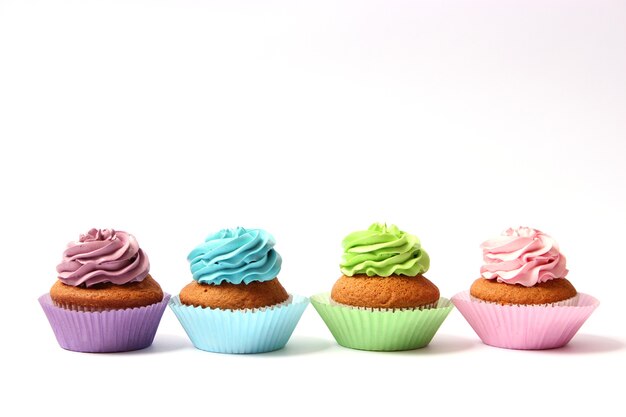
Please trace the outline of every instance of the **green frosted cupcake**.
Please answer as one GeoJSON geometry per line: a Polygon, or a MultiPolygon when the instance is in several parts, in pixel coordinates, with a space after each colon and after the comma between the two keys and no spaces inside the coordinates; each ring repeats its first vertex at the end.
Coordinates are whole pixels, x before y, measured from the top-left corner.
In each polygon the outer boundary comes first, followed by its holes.
{"type": "Polygon", "coordinates": [[[402,231],[394,225],[388,226],[376,223],[365,230],[352,233],[342,241],[344,252],[341,267],[342,274],[333,287],[332,292],[316,295],[310,300],[340,345],[356,349],[389,351],[414,349],[426,346],[430,341],[452,308],[450,301],[441,297],[437,286],[423,276],[430,266],[430,259],[417,237],[402,231]]]}

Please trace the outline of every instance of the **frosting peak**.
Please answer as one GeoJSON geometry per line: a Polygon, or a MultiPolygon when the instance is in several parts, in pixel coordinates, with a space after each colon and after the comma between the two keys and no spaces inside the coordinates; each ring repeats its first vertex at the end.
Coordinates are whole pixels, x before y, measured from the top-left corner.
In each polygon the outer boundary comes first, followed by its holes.
{"type": "Polygon", "coordinates": [[[481,268],[481,276],[486,279],[495,279],[499,282],[511,284],[519,284],[528,287],[553,279],[565,277],[569,271],[566,268],[566,257],[560,253],[558,245],[552,237],[538,230],[527,227],[509,228],[501,236],[487,241],[481,244],[485,264],[481,268]]]}
{"type": "Polygon", "coordinates": [[[214,284],[218,285],[225,281],[232,284],[249,283],[253,281],[268,281],[276,278],[281,268],[282,258],[273,248],[275,241],[272,235],[262,229],[246,229],[239,227],[235,229],[225,229],[207,237],[204,242],[192,250],[188,256],[193,279],[202,284],[214,284]]]}
{"type": "Polygon", "coordinates": [[[112,229],[93,229],[89,230],[86,234],[81,234],[78,241],[70,242],[63,254],[62,262],[57,266],[58,278],[65,284],[75,286],[84,285],[88,287],[96,284],[109,282],[117,285],[121,285],[142,280],[149,274],[149,260],[138,244],[134,236],[122,231],[116,231],[112,229]]]}
{"type": "Polygon", "coordinates": [[[430,260],[428,254],[421,247],[419,239],[415,236],[402,231],[395,225],[386,226],[386,224],[374,223],[367,230],[354,232],[350,234],[343,240],[342,245],[344,249],[343,259],[340,265],[342,273],[348,276],[359,274],[365,274],[369,276],[376,276],[385,277],[395,274],[400,275],[414,276],[425,273],[429,267],[430,260]]]}

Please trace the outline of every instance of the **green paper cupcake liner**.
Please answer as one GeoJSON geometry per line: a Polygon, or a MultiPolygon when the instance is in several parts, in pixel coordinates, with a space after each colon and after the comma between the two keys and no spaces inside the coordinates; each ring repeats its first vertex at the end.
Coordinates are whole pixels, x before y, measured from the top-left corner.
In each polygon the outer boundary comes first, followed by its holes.
{"type": "Polygon", "coordinates": [[[436,307],[423,309],[390,309],[386,310],[376,309],[362,309],[339,305],[332,303],[329,292],[324,292],[311,297],[312,304],[323,320],[338,343],[342,346],[354,349],[373,351],[391,351],[410,350],[422,348],[428,345],[441,325],[453,308],[452,302],[444,297],[440,298],[436,307]]]}

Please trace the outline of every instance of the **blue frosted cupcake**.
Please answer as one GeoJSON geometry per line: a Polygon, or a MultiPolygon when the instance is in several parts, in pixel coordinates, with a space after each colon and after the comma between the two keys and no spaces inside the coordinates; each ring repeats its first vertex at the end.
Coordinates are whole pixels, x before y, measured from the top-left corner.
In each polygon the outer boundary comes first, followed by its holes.
{"type": "Polygon", "coordinates": [[[209,236],[188,255],[193,281],[181,290],[180,295],[172,298],[170,305],[196,348],[208,351],[222,353],[258,353],[281,349],[287,342],[308,303],[308,298],[287,293],[277,278],[283,261],[274,248],[275,240],[268,232],[258,229],[245,229],[240,227],[235,229],[225,229],[209,236]]]}

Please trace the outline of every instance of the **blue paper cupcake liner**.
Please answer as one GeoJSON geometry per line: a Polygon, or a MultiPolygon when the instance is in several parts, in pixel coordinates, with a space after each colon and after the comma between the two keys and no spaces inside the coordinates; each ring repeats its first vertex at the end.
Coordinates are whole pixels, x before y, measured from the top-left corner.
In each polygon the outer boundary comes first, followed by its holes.
{"type": "Polygon", "coordinates": [[[234,310],[225,310],[188,306],[181,303],[178,295],[171,298],[169,305],[196,348],[215,353],[259,353],[277,350],[285,346],[309,302],[307,297],[293,295],[289,302],[270,307],[258,309],[234,310]]]}

